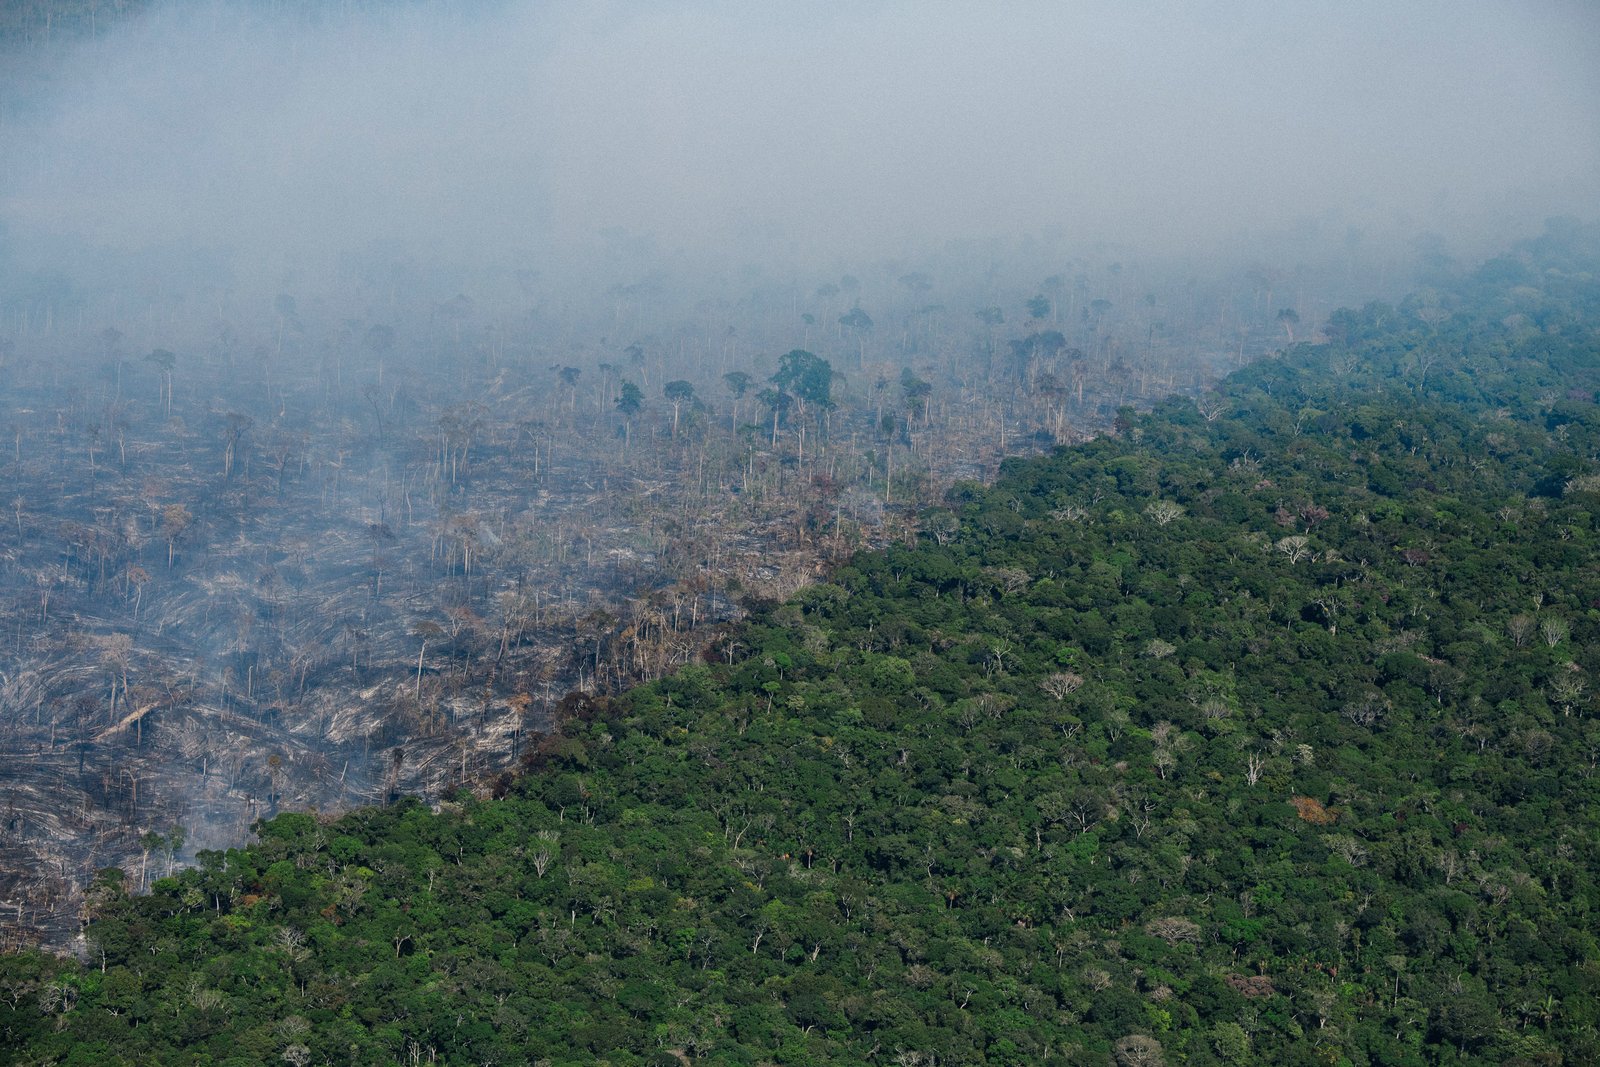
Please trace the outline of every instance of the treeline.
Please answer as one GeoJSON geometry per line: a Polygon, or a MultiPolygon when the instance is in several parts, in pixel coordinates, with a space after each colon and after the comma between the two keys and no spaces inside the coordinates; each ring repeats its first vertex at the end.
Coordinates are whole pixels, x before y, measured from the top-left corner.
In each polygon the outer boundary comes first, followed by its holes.
{"type": "Polygon", "coordinates": [[[17,1063],[451,1063],[1317,1064],[1590,1063],[1600,1056],[1600,889],[1597,884],[1600,730],[1592,687],[1600,644],[1600,285],[1600,233],[1566,226],[1448,286],[1333,316],[1329,338],[1232,375],[1214,395],[1122,415],[1119,435],[1008,466],[995,486],[964,485],[924,521],[919,544],[861,556],[817,586],[707,647],[697,664],[610,702],[574,694],[523,774],[430,811],[413,801],[327,821],[291,814],[261,825],[258,845],[216,854],[134,896],[111,870],[94,887],[84,963],[26,954],[0,960],[0,1058],[17,1063]]]}

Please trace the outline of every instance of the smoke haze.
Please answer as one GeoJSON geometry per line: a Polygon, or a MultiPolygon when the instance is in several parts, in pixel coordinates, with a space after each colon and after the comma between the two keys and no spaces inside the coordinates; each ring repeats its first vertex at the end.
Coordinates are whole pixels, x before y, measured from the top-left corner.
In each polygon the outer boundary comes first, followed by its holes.
{"type": "Polygon", "coordinates": [[[1453,241],[1500,241],[1555,213],[1589,214],[1600,199],[1600,13],[1585,3],[1028,4],[800,3],[766,11],[735,3],[596,3],[577,5],[407,5],[313,16],[242,4],[166,4],[64,52],[41,77],[12,80],[0,159],[0,252],[13,272],[60,271],[81,287],[118,286],[131,271],[148,284],[272,290],[406,255],[450,270],[537,271],[550,282],[647,260],[702,270],[751,261],[797,267],[921,253],[953,241],[1015,240],[1045,233],[1060,242],[1108,242],[1149,255],[1193,255],[1297,230],[1338,245],[1440,231],[1453,241]]]}
{"type": "Polygon", "coordinates": [[[896,541],[957,482],[992,478],[1003,461],[1107,430],[1125,407],[1206,392],[1219,374],[1315,334],[1335,306],[1397,293],[1411,264],[1465,263],[1600,202],[1600,13],[1564,2],[1135,2],[451,3],[444,0],[109,0],[104,4],[0,4],[0,469],[10,489],[0,531],[0,870],[0,920],[72,937],[80,930],[73,890],[106,863],[148,866],[143,833],[185,826],[190,849],[236,844],[255,819],[285,807],[330,809],[446,790],[514,766],[569,694],[614,692],[684,664],[750,607],[778,601],[851,552],[896,541]],[[73,32],[34,33],[52,17],[138,9],[73,32]]]}

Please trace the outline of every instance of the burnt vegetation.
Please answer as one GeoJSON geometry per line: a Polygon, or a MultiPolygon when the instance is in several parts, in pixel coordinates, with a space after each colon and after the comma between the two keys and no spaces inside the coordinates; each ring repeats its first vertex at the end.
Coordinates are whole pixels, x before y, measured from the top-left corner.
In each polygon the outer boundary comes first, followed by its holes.
{"type": "MultiPolygon", "coordinates": [[[[0,553],[7,632],[0,653],[6,780],[0,792],[0,896],[8,937],[64,940],[76,933],[82,884],[101,866],[150,867],[143,836],[184,827],[192,850],[237,843],[254,821],[285,808],[331,810],[484,781],[516,763],[566,692],[614,693],[700,658],[724,661],[738,653],[725,628],[751,605],[777,602],[854,551],[912,537],[952,481],[993,477],[1003,456],[1041,450],[1109,427],[1117,407],[1190,391],[1279,338],[1266,271],[1218,287],[1083,259],[1038,284],[977,291],[895,266],[807,286],[756,286],[740,300],[679,300],[650,279],[609,289],[595,318],[563,310],[526,275],[516,310],[491,310],[465,293],[436,294],[396,266],[389,281],[345,307],[328,296],[287,294],[252,303],[215,293],[205,310],[168,299],[108,319],[64,283],[35,279],[15,291],[3,312],[7,503],[0,553]]],[[[927,534],[948,537],[948,516],[935,514],[927,534]]]]}

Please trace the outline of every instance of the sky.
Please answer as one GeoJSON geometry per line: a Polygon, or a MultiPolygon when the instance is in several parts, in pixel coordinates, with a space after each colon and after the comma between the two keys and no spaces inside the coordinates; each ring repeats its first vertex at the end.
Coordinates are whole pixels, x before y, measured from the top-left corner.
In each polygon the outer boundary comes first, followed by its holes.
{"type": "Polygon", "coordinates": [[[1600,199],[1600,5],[1570,0],[1115,2],[660,2],[327,4],[317,19],[265,3],[168,3],[13,80],[0,106],[0,259],[81,276],[185,270],[267,287],[395,254],[448,263],[530,267],[549,277],[635,256],[702,268],[745,261],[800,264],[915,254],[953,242],[1054,238],[1190,257],[1306,225],[1350,241],[1433,232],[1498,240],[1528,233],[1548,214],[1595,215],[1600,199]]]}

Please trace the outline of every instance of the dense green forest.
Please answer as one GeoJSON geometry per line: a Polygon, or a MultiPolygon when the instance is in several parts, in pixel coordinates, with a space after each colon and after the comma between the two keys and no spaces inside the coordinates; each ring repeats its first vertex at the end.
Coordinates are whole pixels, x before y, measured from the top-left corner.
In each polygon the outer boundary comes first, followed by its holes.
{"type": "Polygon", "coordinates": [[[919,544],[864,556],[708,647],[700,664],[611,702],[573,694],[524,774],[431,810],[414,800],[329,821],[293,813],[260,825],[258,845],[214,854],[132,896],[112,870],[93,887],[85,963],[29,954],[0,960],[0,1061],[31,1064],[495,1063],[1262,1064],[1595,1063],[1600,1057],[1600,779],[1593,678],[1600,665],[1600,231],[1569,225],[1403,302],[1335,313],[1324,336],[1233,375],[1211,396],[1123,414],[1119,435],[1008,466],[994,486],[964,485],[923,522],[919,544]]]}

